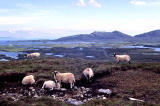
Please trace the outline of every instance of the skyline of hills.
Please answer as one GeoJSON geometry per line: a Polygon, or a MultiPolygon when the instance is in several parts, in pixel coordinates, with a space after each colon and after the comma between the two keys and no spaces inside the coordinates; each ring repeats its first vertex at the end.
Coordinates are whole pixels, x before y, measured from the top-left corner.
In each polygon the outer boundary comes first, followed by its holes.
{"type": "Polygon", "coordinates": [[[50,36],[55,36],[48,33],[36,32],[30,31],[18,31],[14,32],[4,31],[0,31],[0,40],[48,40],[46,39],[51,40],[58,42],[104,42],[108,43],[128,42],[152,42],[150,43],[156,42],[160,42],[160,30],[152,30],[154,31],[147,32],[133,36],[129,35],[119,31],[105,32],[99,31],[95,31],[89,34],[79,34],[65,37],[57,38],[59,39],[54,39],[51,37],[47,37],[50,36]],[[23,36],[27,36],[25,38],[21,37],[23,36]],[[40,38],[40,36],[43,36],[43,38],[40,38]]]}

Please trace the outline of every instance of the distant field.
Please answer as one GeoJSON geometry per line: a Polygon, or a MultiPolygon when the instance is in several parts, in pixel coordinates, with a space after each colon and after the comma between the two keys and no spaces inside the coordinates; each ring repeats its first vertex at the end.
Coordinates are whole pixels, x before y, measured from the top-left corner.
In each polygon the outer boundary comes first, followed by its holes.
{"type": "Polygon", "coordinates": [[[0,45],[0,59],[12,60],[17,59],[24,59],[22,56],[18,58],[19,54],[25,54],[35,52],[40,52],[42,58],[50,57],[51,58],[59,57],[72,58],[80,58],[92,60],[114,61],[113,57],[113,53],[115,52],[119,54],[127,54],[131,55],[133,62],[159,62],[160,60],[160,52],[159,43],[142,43],[144,44],[136,43],[64,43],[59,43],[48,41],[15,41],[11,42],[6,42],[6,44],[0,45]],[[158,48],[159,51],[155,51],[154,48],[158,48]],[[142,46],[145,45],[145,47],[142,46]],[[150,46],[150,50],[149,48],[150,46]]]}

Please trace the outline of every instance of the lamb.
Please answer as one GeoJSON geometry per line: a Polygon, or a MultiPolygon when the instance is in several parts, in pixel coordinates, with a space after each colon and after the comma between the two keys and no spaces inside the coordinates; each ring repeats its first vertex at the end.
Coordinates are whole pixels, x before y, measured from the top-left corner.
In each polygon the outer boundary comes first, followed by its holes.
{"type": "Polygon", "coordinates": [[[60,85],[58,81],[56,82],[55,82],[51,80],[47,80],[49,81],[45,81],[42,87],[42,89],[46,89],[53,90],[55,88],[60,89],[61,86],[60,85]]]}
{"type": "Polygon", "coordinates": [[[27,75],[29,76],[25,76],[22,81],[23,86],[24,85],[28,85],[35,84],[35,80],[33,75],[27,75]]]}
{"type": "Polygon", "coordinates": [[[70,73],[62,73],[55,71],[53,72],[54,78],[54,80],[59,81],[59,82],[61,86],[61,82],[65,83],[69,83],[70,85],[71,90],[72,88],[73,87],[75,82],[75,78],[74,74],[70,73]]]}
{"type": "Polygon", "coordinates": [[[83,74],[87,80],[89,83],[90,81],[90,80],[94,75],[93,70],[90,68],[86,68],[83,72],[83,74]]]}
{"type": "Polygon", "coordinates": [[[29,58],[40,57],[40,53],[37,52],[33,53],[27,54],[27,58],[29,58]]]}
{"type": "Polygon", "coordinates": [[[114,57],[117,62],[118,63],[123,61],[127,61],[130,65],[131,61],[130,63],[131,59],[129,55],[118,55],[115,53],[114,52],[114,57]]]}

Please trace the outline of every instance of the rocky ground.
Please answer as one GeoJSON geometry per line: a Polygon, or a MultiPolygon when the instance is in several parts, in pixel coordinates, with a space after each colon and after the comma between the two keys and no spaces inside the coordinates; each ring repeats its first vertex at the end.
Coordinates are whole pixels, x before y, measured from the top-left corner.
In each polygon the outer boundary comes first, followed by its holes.
{"type": "MultiPolygon", "coordinates": [[[[0,62],[0,105],[19,105],[24,103],[26,106],[28,102],[33,105],[37,105],[37,103],[45,104],[46,101],[50,101],[59,100],[54,104],[62,104],[60,105],[70,104],[81,105],[79,104],[88,105],[107,105],[105,104],[113,105],[119,103],[123,106],[123,105],[127,105],[131,104],[134,105],[138,104],[143,105],[156,104],[160,104],[160,69],[160,63],[133,63],[130,65],[126,63],[117,64],[113,63],[109,63],[104,61],[98,61],[79,59],[56,58],[52,59],[44,59],[22,60],[4,62],[0,62]],[[47,91],[41,90],[42,85],[45,80],[53,79],[51,72],[54,71],[67,72],[71,72],[75,74],[76,78],[76,83],[74,89],[69,89],[68,85],[62,85],[63,88],[59,90],[47,91]],[[82,71],[87,67],[91,67],[95,73],[94,77],[90,83],[85,83],[85,80],[81,79],[82,71]],[[26,74],[32,74],[35,76],[37,83],[32,86],[22,86],[21,81],[26,74]],[[138,99],[137,102],[132,102],[132,98],[138,99]]],[[[49,105],[47,102],[45,106],[49,105]]]]}

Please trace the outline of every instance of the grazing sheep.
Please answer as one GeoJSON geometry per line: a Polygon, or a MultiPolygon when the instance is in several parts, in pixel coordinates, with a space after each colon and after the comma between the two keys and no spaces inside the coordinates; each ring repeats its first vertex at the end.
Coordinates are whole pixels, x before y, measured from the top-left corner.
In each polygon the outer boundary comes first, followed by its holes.
{"type": "Polygon", "coordinates": [[[40,53],[37,52],[33,53],[27,54],[27,58],[29,58],[40,57],[40,53]]]}
{"type": "Polygon", "coordinates": [[[55,88],[60,89],[61,86],[60,86],[59,82],[55,82],[51,80],[47,81],[45,81],[42,87],[42,89],[48,89],[53,90],[55,88]]]}
{"type": "Polygon", "coordinates": [[[24,85],[28,85],[36,83],[35,82],[34,76],[32,75],[27,75],[29,76],[25,76],[22,81],[23,86],[24,85]]]}
{"type": "Polygon", "coordinates": [[[123,61],[127,61],[130,65],[131,61],[130,63],[131,59],[129,55],[118,55],[115,53],[114,52],[114,57],[117,62],[118,63],[123,61]]]}
{"type": "Polygon", "coordinates": [[[75,82],[75,78],[74,74],[70,73],[62,73],[55,71],[53,72],[54,76],[54,80],[59,81],[59,82],[61,86],[61,82],[65,83],[69,83],[70,85],[71,90],[72,88],[73,87],[75,82]]]}
{"type": "Polygon", "coordinates": [[[86,68],[83,72],[83,74],[89,83],[90,79],[94,76],[93,70],[90,68],[86,68]]]}

